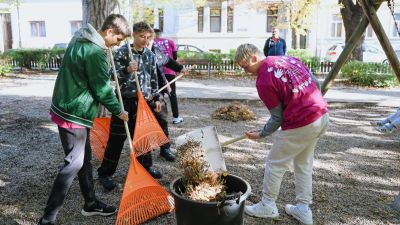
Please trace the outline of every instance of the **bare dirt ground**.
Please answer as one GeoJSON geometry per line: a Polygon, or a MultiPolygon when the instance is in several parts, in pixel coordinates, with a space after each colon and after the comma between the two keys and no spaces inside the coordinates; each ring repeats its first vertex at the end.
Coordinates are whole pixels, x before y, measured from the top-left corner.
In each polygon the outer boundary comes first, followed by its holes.
{"type": "MultiPolygon", "coordinates": [[[[394,112],[394,108],[381,107],[371,104],[347,104],[331,103],[330,107],[331,123],[326,135],[321,139],[316,148],[313,184],[314,203],[312,207],[314,216],[314,224],[371,224],[400,224],[400,214],[387,209],[386,204],[392,201],[399,191],[400,177],[400,148],[399,133],[388,135],[381,135],[369,125],[369,121],[375,120],[394,112]]],[[[9,225],[34,225],[42,213],[51,187],[59,166],[63,163],[63,153],[57,131],[56,126],[49,121],[48,114],[51,99],[47,96],[39,96],[35,92],[22,95],[0,95],[0,224],[9,225]]],[[[243,101],[243,103],[257,114],[257,120],[250,122],[231,122],[210,119],[212,112],[219,107],[230,102],[220,101],[180,99],[180,111],[185,120],[184,124],[170,125],[170,137],[172,141],[176,137],[193,129],[211,125],[215,125],[222,141],[229,138],[240,136],[244,131],[261,127],[268,117],[268,112],[259,101],[243,101]]],[[[228,171],[245,179],[251,184],[252,194],[248,199],[248,203],[260,201],[264,162],[272,143],[273,136],[259,141],[242,140],[223,148],[228,171]]],[[[58,224],[69,225],[102,225],[115,223],[115,216],[107,218],[82,216],[80,212],[83,202],[77,181],[75,181],[63,206],[58,217],[58,224]]],[[[279,220],[260,219],[244,216],[246,225],[281,224],[300,224],[284,213],[285,203],[293,203],[295,198],[293,172],[288,172],[284,177],[279,198],[277,202],[280,213],[279,220]]],[[[167,189],[171,181],[179,175],[175,164],[161,159],[157,150],[153,152],[155,164],[163,173],[163,178],[158,181],[167,189]]],[[[115,205],[119,204],[122,188],[107,193],[102,188],[96,179],[96,191],[98,198],[115,205]]],[[[125,148],[115,178],[122,187],[126,176],[129,164],[128,149],[125,148]]],[[[170,213],[149,221],[146,225],[175,225],[174,214],[170,213]]],[[[4,78],[0,80],[0,90],[20,85],[15,79],[4,78]]],[[[93,158],[94,172],[101,162],[93,158]]]]}

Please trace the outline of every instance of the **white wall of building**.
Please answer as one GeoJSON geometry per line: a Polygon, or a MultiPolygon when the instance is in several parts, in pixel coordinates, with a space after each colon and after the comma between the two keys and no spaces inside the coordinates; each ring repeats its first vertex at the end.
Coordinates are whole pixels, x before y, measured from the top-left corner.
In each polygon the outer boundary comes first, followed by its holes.
{"type": "MultiPolygon", "coordinates": [[[[248,5],[246,1],[241,1],[241,4],[234,5],[233,32],[227,32],[227,1],[222,1],[221,24],[221,32],[210,32],[210,7],[205,5],[204,14],[204,28],[202,33],[198,32],[197,10],[191,1],[186,0],[177,5],[164,5],[164,36],[172,39],[178,44],[189,44],[194,45],[204,50],[218,49],[225,53],[243,43],[252,43],[262,49],[266,39],[272,34],[266,32],[267,14],[265,10],[248,5]]],[[[11,10],[11,14],[13,42],[13,48],[18,48],[21,39],[21,48],[44,48],[51,47],[56,43],[67,43],[72,38],[70,21],[78,21],[82,20],[81,0],[23,0],[19,9],[19,19],[16,7],[11,10]],[[45,21],[46,31],[46,37],[31,37],[30,21],[45,21]]],[[[331,31],[332,15],[341,13],[337,4],[337,0],[324,0],[313,12],[313,25],[309,32],[307,45],[309,52],[324,59],[327,49],[335,43],[344,42],[344,29],[342,37],[337,38],[331,37],[331,31]]],[[[388,8],[384,2],[378,11],[378,15],[385,30],[395,49],[400,49],[400,38],[393,36],[394,21],[388,8]]],[[[285,38],[289,49],[291,48],[291,32],[287,30],[281,30],[281,36],[285,38]]],[[[380,46],[375,34],[372,38],[366,37],[365,42],[380,46]]],[[[400,13],[400,8],[396,8],[396,12],[400,13]]],[[[0,38],[2,37],[0,29],[0,38]]]]}
{"type": "MultiPolygon", "coordinates": [[[[334,14],[340,14],[340,10],[338,6],[336,0],[323,0],[320,4],[315,11],[314,18],[314,24],[311,30],[309,40],[310,38],[310,43],[309,48],[310,52],[323,59],[327,51],[333,44],[338,43],[345,43],[345,33],[343,27],[342,37],[331,37],[331,30],[332,18],[334,14]]],[[[391,14],[389,9],[384,1],[380,7],[377,12],[378,17],[392,45],[396,49],[400,49],[400,38],[393,36],[394,21],[391,14]]],[[[364,43],[372,44],[380,49],[382,49],[378,40],[375,34],[371,37],[366,37],[364,43]]],[[[399,13],[400,12],[400,8],[396,8],[396,12],[399,13]]]]}
{"type": "Polygon", "coordinates": [[[70,21],[77,21],[82,20],[82,15],[81,0],[70,0],[66,1],[60,0],[26,0],[21,2],[19,9],[19,19],[18,17],[17,8],[12,8],[12,17],[13,37],[14,39],[13,44],[13,48],[46,48],[51,47],[56,43],[68,43],[72,36],[71,33],[71,28],[70,21]],[[30,21],[45,21],[46,33],[46,37],[32,37],[31,32],[30,21]],[[21,46],[19,46],[19,42],[21,39],[21,46]],[[20,36],[19,33],[19,24],[20,26],[20,36]]]}
{"type": "Polygon", "coordinates": [[[251,43],[261,48],[263,48],[265,41],[271,34],[266,32],[266,12],[252,8],[248,8],[246,4],[236,5],[234,9],[233,32],[227,32],[227,3],[225,0],[222,4],[221,21],[221,32],[210,32],[210,6],[204,6],[204,27],[203,32],[199,33],[198,30],[198,23],[197,18],[198,14],[196,9],[192,3],[187,3],[180,6],[179,8],[175,7],[165,7],[164,26],[164,31],[163,36],[171,38],[178,44],[187,44],[194,45],[204,50],[220,49],[223,52],[229,52],[230,49],[236,49],[241,43],[251,43]]]}

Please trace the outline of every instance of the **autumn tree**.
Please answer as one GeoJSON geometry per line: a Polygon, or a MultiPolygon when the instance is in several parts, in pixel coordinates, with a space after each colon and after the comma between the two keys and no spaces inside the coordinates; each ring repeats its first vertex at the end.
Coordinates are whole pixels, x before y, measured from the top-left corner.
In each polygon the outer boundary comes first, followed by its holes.
{"type": "Polygon", "coordinates": [[[246,4],[251,8],[255,8],[265,10],[274,14],[270,15],[276,17],[276,20],[272,22],[272,26],[282,29],[286,29],[291,30],[292,34],[292,48],[299,48],[300,44],[299,45],[300,35],[306,36],[308,32],[312,25],[312,19],[313,11],[318,4],[319,4],[320,0],[298,0],[274,2],[269,2],[257,0],[235,0],[235,4],[239,4],[242,3],[246,4]]]}
{"type": "Polygon", "coordinates": [[[315,8],[319,4],[320,0],[293,0],[285,7],[287,8],[286,12],[289,19],[288,24],[292,32],[292,46],[294,49],[298,49],[300,45],[300,36],[307,36],[308,32],[312,25],[312,14],[315,8]]]}

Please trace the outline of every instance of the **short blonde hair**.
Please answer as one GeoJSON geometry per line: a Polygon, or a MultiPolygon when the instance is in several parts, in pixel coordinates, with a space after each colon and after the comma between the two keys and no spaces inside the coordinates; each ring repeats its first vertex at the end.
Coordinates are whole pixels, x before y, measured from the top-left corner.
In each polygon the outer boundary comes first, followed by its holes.
{"type": "Polygon", "coordinates": [[[262,53],[255,45],[251,44],[241,44],[237,49],[234,60],[234,63],[237,64],[243,61],[249,61],[251,56],[254,55],[264,56],[263,55],[262,53]]]}

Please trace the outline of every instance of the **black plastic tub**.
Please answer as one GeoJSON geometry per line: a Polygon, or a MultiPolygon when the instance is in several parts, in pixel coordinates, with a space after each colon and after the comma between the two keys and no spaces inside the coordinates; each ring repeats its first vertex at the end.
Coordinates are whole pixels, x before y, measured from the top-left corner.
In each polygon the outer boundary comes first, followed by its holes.
{"type": "Polygon", "coordinates": [[[248,182],[239,177],[232,175],[227,175],[225,184],[228,195],[236,192],[236,195],[220,202],[202,202],[191,200],[181,195],[186,191],[181,181],[181,177],[179,177],[170,184],[170,190],[175,202],[176,225],[243,225],[243,217],[245,201],[251,192],[251,188],[248,182]]]}

